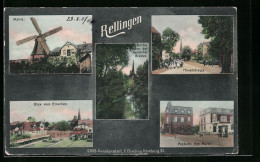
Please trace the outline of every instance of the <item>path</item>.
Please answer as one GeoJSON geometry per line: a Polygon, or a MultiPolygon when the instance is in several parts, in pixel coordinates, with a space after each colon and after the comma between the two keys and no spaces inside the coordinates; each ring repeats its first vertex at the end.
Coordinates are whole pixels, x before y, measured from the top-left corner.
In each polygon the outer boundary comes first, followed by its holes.
{"type": "Polygon", "coordinates": [[[219,73],[221,72],[221,68],[217,65],[212,66],[214,67],[207,65],[205,66],[201,64],[193,62],[184,62],[184,63],[183,67],[179,67],[174,69],[175,68],[172,68],[164,72],[160,73],[161,74],[206,74],[219,73]]]}
{"type": "Polygon", "coordinates": [[[176,147],[179,141],[180,142],[184,142],[182,141],[177,137],[176,138],[172,136],[170,136],[160,135],[160,147],[176,147]]]}

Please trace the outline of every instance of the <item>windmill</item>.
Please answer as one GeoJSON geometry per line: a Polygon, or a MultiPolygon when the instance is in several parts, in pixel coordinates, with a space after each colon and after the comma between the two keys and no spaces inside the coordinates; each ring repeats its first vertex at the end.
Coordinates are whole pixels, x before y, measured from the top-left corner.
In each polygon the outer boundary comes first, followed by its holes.
{"type": "Polygon", "coordinates": [[[30,60],[33,60],[39,58],[48,57],[50,53],[50,50],[47,44],[46,45],[46,40],[45,38],[58,32],[62,30],[62,28],[61,26],[53,29],[43,34],[42,33],[41,29],[40,29],[38,24],[35,18],[32,17],[30,18],[35,28],[38,33],[38,35],[34,35],[20,40],[15,43],[18,45],[25,43],[34,39],[35,40],[35,44],[32,52],[30,58],[30,60]]]}

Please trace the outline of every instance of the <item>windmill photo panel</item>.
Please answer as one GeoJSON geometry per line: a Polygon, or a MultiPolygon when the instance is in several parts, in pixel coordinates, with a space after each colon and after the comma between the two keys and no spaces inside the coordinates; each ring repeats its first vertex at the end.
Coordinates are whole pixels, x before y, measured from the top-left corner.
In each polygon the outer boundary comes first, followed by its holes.
{"type": "Polygon", "coordinates": [[[96,44],[96,68],[97,72],[96,77],[96,90],[97,88],[96,97],[96,119],[127,119],[131,120],[138,119],[148,119],[148,77],[149,43],[137,43],[135,44],[96,44]]]}
{"type": "Polygon", "coordinates": [[[160,101],[160,147],[222,147],[234,147],[234,132],[236,125],[234,121],[234,101],[160,101]]]}
{"type": "Polygon", "coordinates": [[[87,74],[92,72],[92,15],[72,15],[74,16],[66,15],[31,15],[29,16],[9,16],[9,62],[10,68],[9,70],[11,74],[55,74],[59,73],[72,74],[87,74]]]}
{"type": "Polygon", "coordinates": [[[152,74],[227,74],[234,73],[234,64],[236,56],[233,44],[234,44],[234,16],[230,15],[224,16],[225,15],[220,16],[180,15],[152,15],[152,22],[151,30],[152,40],[152,74]]]}
{"type": "Polygon", "coordinates": [[[51,101],[10,101],[10,147],[21,148],[61,148],[84,147],[93,147],[93,104],[92,100],[53,100],[51,101]]]}

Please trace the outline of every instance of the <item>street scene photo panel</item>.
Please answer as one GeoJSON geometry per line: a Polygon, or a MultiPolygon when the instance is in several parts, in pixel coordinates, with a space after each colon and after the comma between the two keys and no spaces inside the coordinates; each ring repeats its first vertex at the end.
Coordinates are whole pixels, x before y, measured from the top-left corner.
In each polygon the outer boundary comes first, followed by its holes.
{"type": "Polygon", "coordinates": [[[233,73],[233,66],[234,62],[233,57],[234,52],[233,47],[233,41],[234,37],[233,28],[233,16],[210,16],[188,15],[161,15],[155,16],[155,14],[152,18],[151,34],[152,36],[152,74],[214,74],[233,73]]]}

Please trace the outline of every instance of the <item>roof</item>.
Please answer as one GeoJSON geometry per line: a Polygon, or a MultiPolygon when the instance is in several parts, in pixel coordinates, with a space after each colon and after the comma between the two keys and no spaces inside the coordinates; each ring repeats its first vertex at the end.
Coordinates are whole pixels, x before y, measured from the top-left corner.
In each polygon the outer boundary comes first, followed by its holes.
{"type": "Polygon", "coordinates": [[[20,124],[20,121],[15,121],[17,122],[13,122],[9,125],[16,125],[20,124]]]}
{"type": "Polygon", "coordinates": [[[194,50],[190,53],[193,54],[198,53],[198,50],[194,50]]]}
{"type": "Polygon", "coordinates": [[[200,112],[200,115],[204,115],[209,113],[220,114],[233,115],[234,114],[234,110],[233,109],[223,108],[209,107],[205,109],[200,112]]]}
{"type": "Polygon", "coordinates": [[[83,124],[87,125],[91,127],[93,127],[93,121],[90,119],[86,119],[82,120],[78,120],[78,125],[82,125],[83,124]]]}
{"type": "Polygon", "coordinates": [[[152,25],[151,30],[152,33],[156,33],[160,34],[152,25]]]}
{"type": "Polygon", "coordinates": [[[84,51],[85,52],[91,52],[92,50],[92,43],[83,43],[85,44],[81,44],[77,45],[77,48],[84,51]]]}
{"type": "Polygon", "coordinates": [[[193,109],[192,107],[176,106],[172,106],[171,102],[168,102],[167,105],[166,110],[165,108],[164,114],[169,114],[167,113],[174,114],[181,114],[192,115],[193,113],[193,109]]]}

